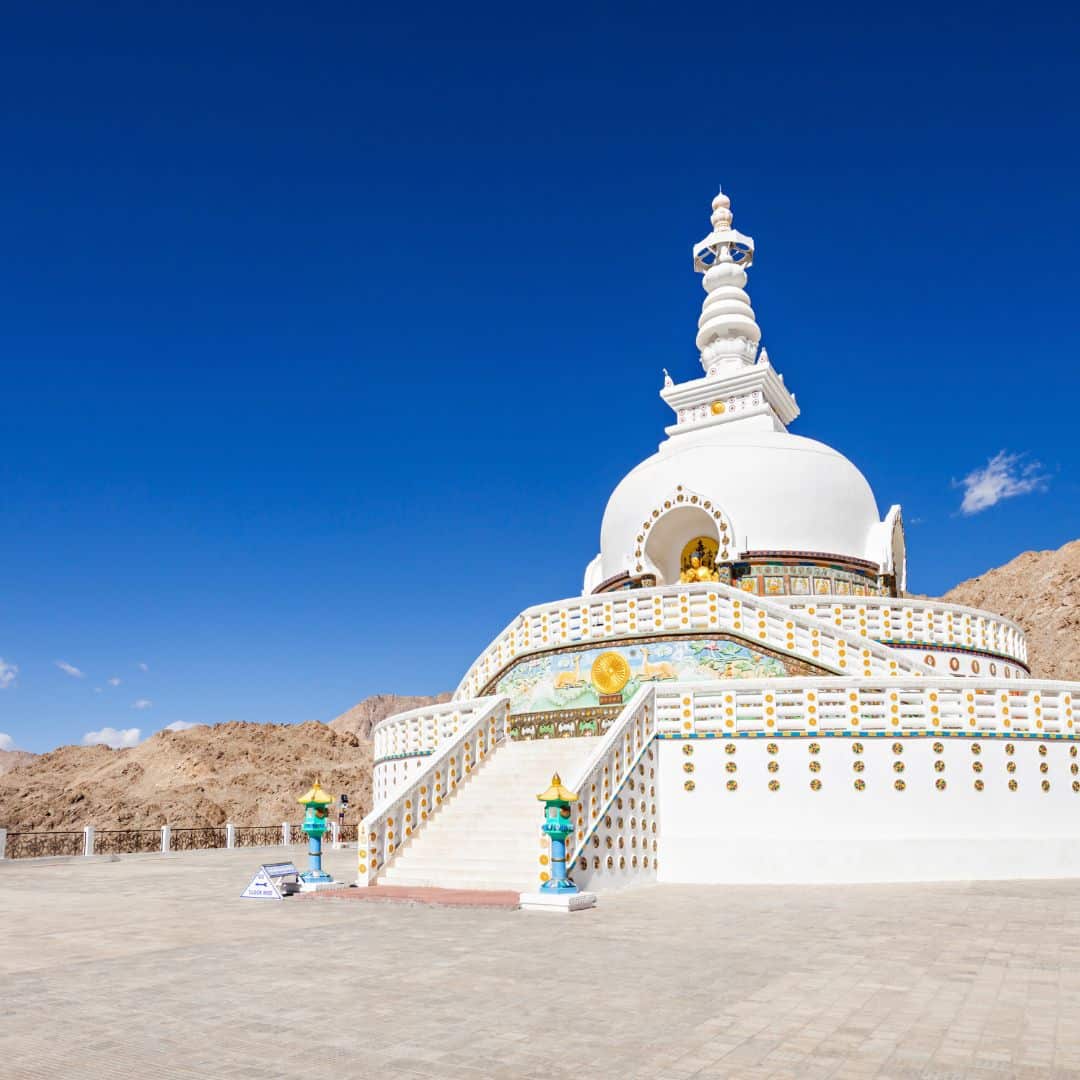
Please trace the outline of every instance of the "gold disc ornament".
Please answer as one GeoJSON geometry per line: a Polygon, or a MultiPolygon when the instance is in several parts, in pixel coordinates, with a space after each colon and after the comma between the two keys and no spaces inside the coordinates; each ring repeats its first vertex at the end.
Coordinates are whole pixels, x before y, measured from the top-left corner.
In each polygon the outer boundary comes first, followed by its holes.
{"type": "Polygon", "coordinates": [[[622,654],[611,651],[603,653],[596,658],[591,669],[591,681],[599,692],[604,695],[611,695],[620,693],[630,680],[631,674],[630,664],[622,654]]]}

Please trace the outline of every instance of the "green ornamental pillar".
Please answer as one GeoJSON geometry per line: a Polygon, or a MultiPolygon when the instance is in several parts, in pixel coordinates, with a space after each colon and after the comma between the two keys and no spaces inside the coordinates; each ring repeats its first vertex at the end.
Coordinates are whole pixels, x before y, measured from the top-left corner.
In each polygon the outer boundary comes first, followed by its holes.
{"type": "Polygon", "coordinates": [[[309,841],[309,869],[300,874],[301,881],[311,884],[333,882],[331,876],[324,871],[321,864],[322,846],[322,838],[328,830],[328,807],[333,801],[316,780],[310,790],[297,801],[306,808],[304,820],[301,826],[309,841]]]}
{"type": "Polygon", "coordinates": [[[551,840],[551,877],[541,885],[541,891],[546,893],[575,894],[579,889],[567,875],[566,860],[566,840],[573,832],[571,805],[579,796],[563,786],[560,777],[555,773],[550,788],[536,797],[545,803],[545,817],[542,830],[551,840]]]}

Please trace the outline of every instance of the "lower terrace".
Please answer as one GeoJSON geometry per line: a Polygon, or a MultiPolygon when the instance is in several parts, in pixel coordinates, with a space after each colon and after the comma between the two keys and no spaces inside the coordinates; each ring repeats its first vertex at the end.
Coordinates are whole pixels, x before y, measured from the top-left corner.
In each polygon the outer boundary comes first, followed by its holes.
{"type": "MultiPolygon", "coordinates": [[[[614,1078],[1019,1077],[1080,1077],[1080,881],[837,887],[649,887],[603,896],[596,910],[571,916],[307,898],[277,902],[240,900],[239,895],[258,863],[283,857],[279,847],[0,864],[0,1074],[6,1077],[301,1077],[314,1071],[359,1078],[537,1078],[560,1074],[614,1078]]],[[[354,874],[355,851],[328,851],[328,868],[346,881],[354,874]]]]}

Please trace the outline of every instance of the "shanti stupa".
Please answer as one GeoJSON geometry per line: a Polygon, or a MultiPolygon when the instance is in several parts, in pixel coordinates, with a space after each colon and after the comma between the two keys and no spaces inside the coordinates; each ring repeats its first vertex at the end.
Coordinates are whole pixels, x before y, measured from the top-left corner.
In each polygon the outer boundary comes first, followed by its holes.
{"type": "Polygon", "coordinates": [[[658,451],[629,472],[606,504],[598,553],[585,568],[583,595],[530,607],[498,634],[465,674],[450,703],[392,716],[375,727],[374,809],[359,829],[358,882],[532,890],[549,876],[549,855],[535,798],[555,769],[579,796],[567,849],[577,885],[596,890],[644,882],[839,882],[1071,876],[1080,873],[1080,763],[1072,704],[1080,685],[1030,680],[1023,631],[1008,619],[977,610],[904,595],[907,559],[900,506],[882,516],[867,480],[842,453],[787,430],[800,414],[795,397],[769,360],[746,288],[754,241],[734,229],[729,198],[719,193],[712,203],[711,231],[692,251],[706,293],[696,337],[703,372],[682,384],[666,376],[661,396],[675,414],[658,451]]]}

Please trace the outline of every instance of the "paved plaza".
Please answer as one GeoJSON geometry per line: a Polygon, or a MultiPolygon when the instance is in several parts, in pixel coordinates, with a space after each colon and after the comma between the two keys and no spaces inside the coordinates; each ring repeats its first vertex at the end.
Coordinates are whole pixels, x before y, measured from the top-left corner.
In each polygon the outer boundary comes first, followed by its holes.
{"type": "MultiPolygon", "coordinates": [[[[597,910],[571,916],[334,900],[246,901],[238,896],[258,862],[282,856],[281,848],[0,866],[0,1076],[147,1078],[336,1076],[364,1078],[691,1077],[1075,1077],[1080,1078],[1080,883],[1045,882],[843,887],[651,887],[602,897],[597,910]]],[[[329,852],[328,868],[348,878],[354,854],[329,852]]]]}

